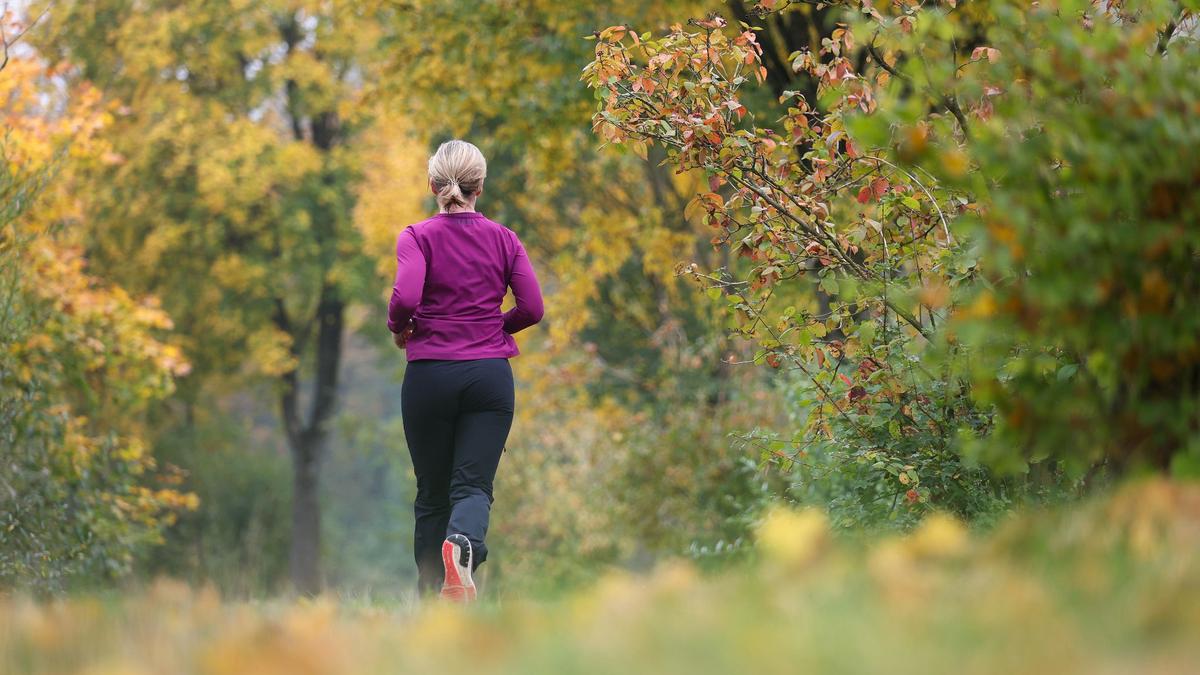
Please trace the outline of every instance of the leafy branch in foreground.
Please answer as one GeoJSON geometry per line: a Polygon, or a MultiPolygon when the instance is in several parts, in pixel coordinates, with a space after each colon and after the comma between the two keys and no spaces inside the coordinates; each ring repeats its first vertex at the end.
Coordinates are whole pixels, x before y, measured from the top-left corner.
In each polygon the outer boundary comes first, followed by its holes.
{"type": "MultiPolygon", "coordinates": [[[[812,451],[812,442],[833,443],[829,449],[854,461],[860,451],[909,458],[879,465],[883,476],[893,464],[902,469],[885,478],[918,505],[940,497],[907,473],[918,463],[910,454],[946,454],[952,430],[966,423],[980,428],[988,422],[970,404],[967,387],[956,386],[948,371],[935,376],[922,373],[908,359],[935,340],[949,313],[951,289],[974,275],[962,265],[964,250],[952,233],[952,219],[975,206],[967,193],[948,189],[922,169],[904,166],[894,153],[895,140],[885,127],[871,137],[855,125],[885,125],[874,116],[880,90],[911,87],[911,77],[895,78],[901,60],[885,37],[904,30],[906,13],[856,28],[844,23],[832,31],[817,54],[803,51],[790,55],[791,69],[816,83],[816,101],[799,91],[785,91],[778,101],[782,116],[764,122],[769,112],[751,112],[743,98],[768,76],[756,30],[744,23],[733,31],[719,15],[677,26],[659,40],[618,25],[597,34],[596,58],[584,71],[599,100],[594,129],[602,139],[646,155],[648,144],[665,147],[668,162],[680,171],[703,171],[711,191],[697,195],[688,209],[713,228],[712,246],[736,254],[737,260],[719,270],[683,269],[729,305],[732,329],[759,345],[755,361],[793,373],[813,397],[800,420],[800,442],[778,444],[789,449],[791,462],[812,451]],[[860,58],[865,49],[855,35],[870,29],[877,62],[860,58]],[[934,406],[928,395],[932,387],[950,397],[934,406]]],[[[951,160],[965,163],[962,128],[942,111],[932,113],[899,135],[907,146],[928,145],[936,134],[955,144],[951,160]]]]}
{"type": "MultiPolygon", "coordinates": [[[[730,306],[730,328],[759,345],[755,360],[794,375],[798,430],[763,454],[811,467],[810,454],[874,468],[881,477],[859,499],[902,493],[914,506],[931,503],[970,512],[955,491],[984,489],[1005,500],[1006,484],[976,473],[980,462],[1005,473],[1084,476],[1103,466],[1120,471],[1142,464],[1162,468],[1197,454],[1198,314],[1185,298],[1195,297],[1195,201],[1186,190],[1199,174],[1185,148],[1195,147],[1196,114],[1186,101],[1197,92],[1194,7],[1164,0],[1139,6],[1071,0],[1028,6],[996,0],[970,3],[838,3],[846,19],[821,40],[819,49],[792,52],[787,67],[812,85],[782,92],[777,109],[748,103],[768,78],[760,28],[714,15],[675,26],[659,39],[616,25],[596,34],[596,58],[583,72],[598,101],[593,127],[599,138],[642,154],[659,145],[675,170],[703,172],[710,185],[689,207],[714,229],[713,246],[737,256],[721,269],[682,268],[730,306]]],[[[811,10],[798,4],[758,3],[756,16],[811,10]]]]}

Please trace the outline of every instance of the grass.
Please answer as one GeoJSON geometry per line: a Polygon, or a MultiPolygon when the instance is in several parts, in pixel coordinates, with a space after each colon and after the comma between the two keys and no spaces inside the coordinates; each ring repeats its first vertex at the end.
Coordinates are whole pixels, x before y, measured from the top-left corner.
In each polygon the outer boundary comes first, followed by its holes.
{"type": "Polygon", "coordinates": [[[759,531],[757,560],[719,574],[703,575],[686,562],[668,563],[645,577],[612,572],[587,589],[542,602],[509,598],[464,609],[440,603],[326,597],[309,601],[225,602],[215,593],[165,581],[130,596],[68,598],[42,603],[18,596],[0,600],[0,671],[7,673],[205,673],[303,674],[428,672],[513,673],[793,673],[801,672],[974,673],[1184,673],[1200,671],[1200,485],[1150,480],[1072,507],[1017,515],[986,535],[972,536],[952,518],[933,516],[911,535],[858,544],[835,541],[819,511],[770,513],[759,531]]]}

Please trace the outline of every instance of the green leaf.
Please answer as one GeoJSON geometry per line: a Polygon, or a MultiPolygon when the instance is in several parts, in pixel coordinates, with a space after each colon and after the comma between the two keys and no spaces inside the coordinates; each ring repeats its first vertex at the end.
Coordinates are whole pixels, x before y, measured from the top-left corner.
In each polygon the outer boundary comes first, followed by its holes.
{"type": "Polygon", "coordinates": [[[856,334],[863,345],[872,345],[875,337],[876,329],[875,322],[870,320],[861,324],[856,334]]]}

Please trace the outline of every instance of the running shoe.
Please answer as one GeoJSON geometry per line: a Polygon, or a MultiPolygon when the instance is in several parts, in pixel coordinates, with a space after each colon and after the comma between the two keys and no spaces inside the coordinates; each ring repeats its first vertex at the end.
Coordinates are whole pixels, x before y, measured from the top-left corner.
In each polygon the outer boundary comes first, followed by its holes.
{"type": "Polygon", "coordinates": [[[444,583],[440,594],[442,598],[457,602],[470,602],[476,600],[476,588],[471,575],[473,559],[473,553],[471,545],[466,536],[461,534],[453,534],[446,538],[442,546],[442,557],[445,569],[444,583]]]}

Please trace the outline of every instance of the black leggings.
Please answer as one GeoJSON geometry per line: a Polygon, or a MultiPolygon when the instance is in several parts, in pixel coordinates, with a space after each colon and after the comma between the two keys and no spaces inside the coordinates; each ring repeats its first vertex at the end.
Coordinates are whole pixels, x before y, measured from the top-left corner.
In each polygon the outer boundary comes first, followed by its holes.
{"type": "Polygon", "coordinates": [[[512,423],[514,404],[513,374],[506,358],[461,361],[421,360],[409,362],[405,373],[401,401],[405,434],[416,477],[414,552],[418,568],[418,585],[421,591],[438,590],[444,577],[439,547],[449,534],[464,533],[472,544],[475,568],[488,557],[485,543],[495,474],[512,423]]]}

